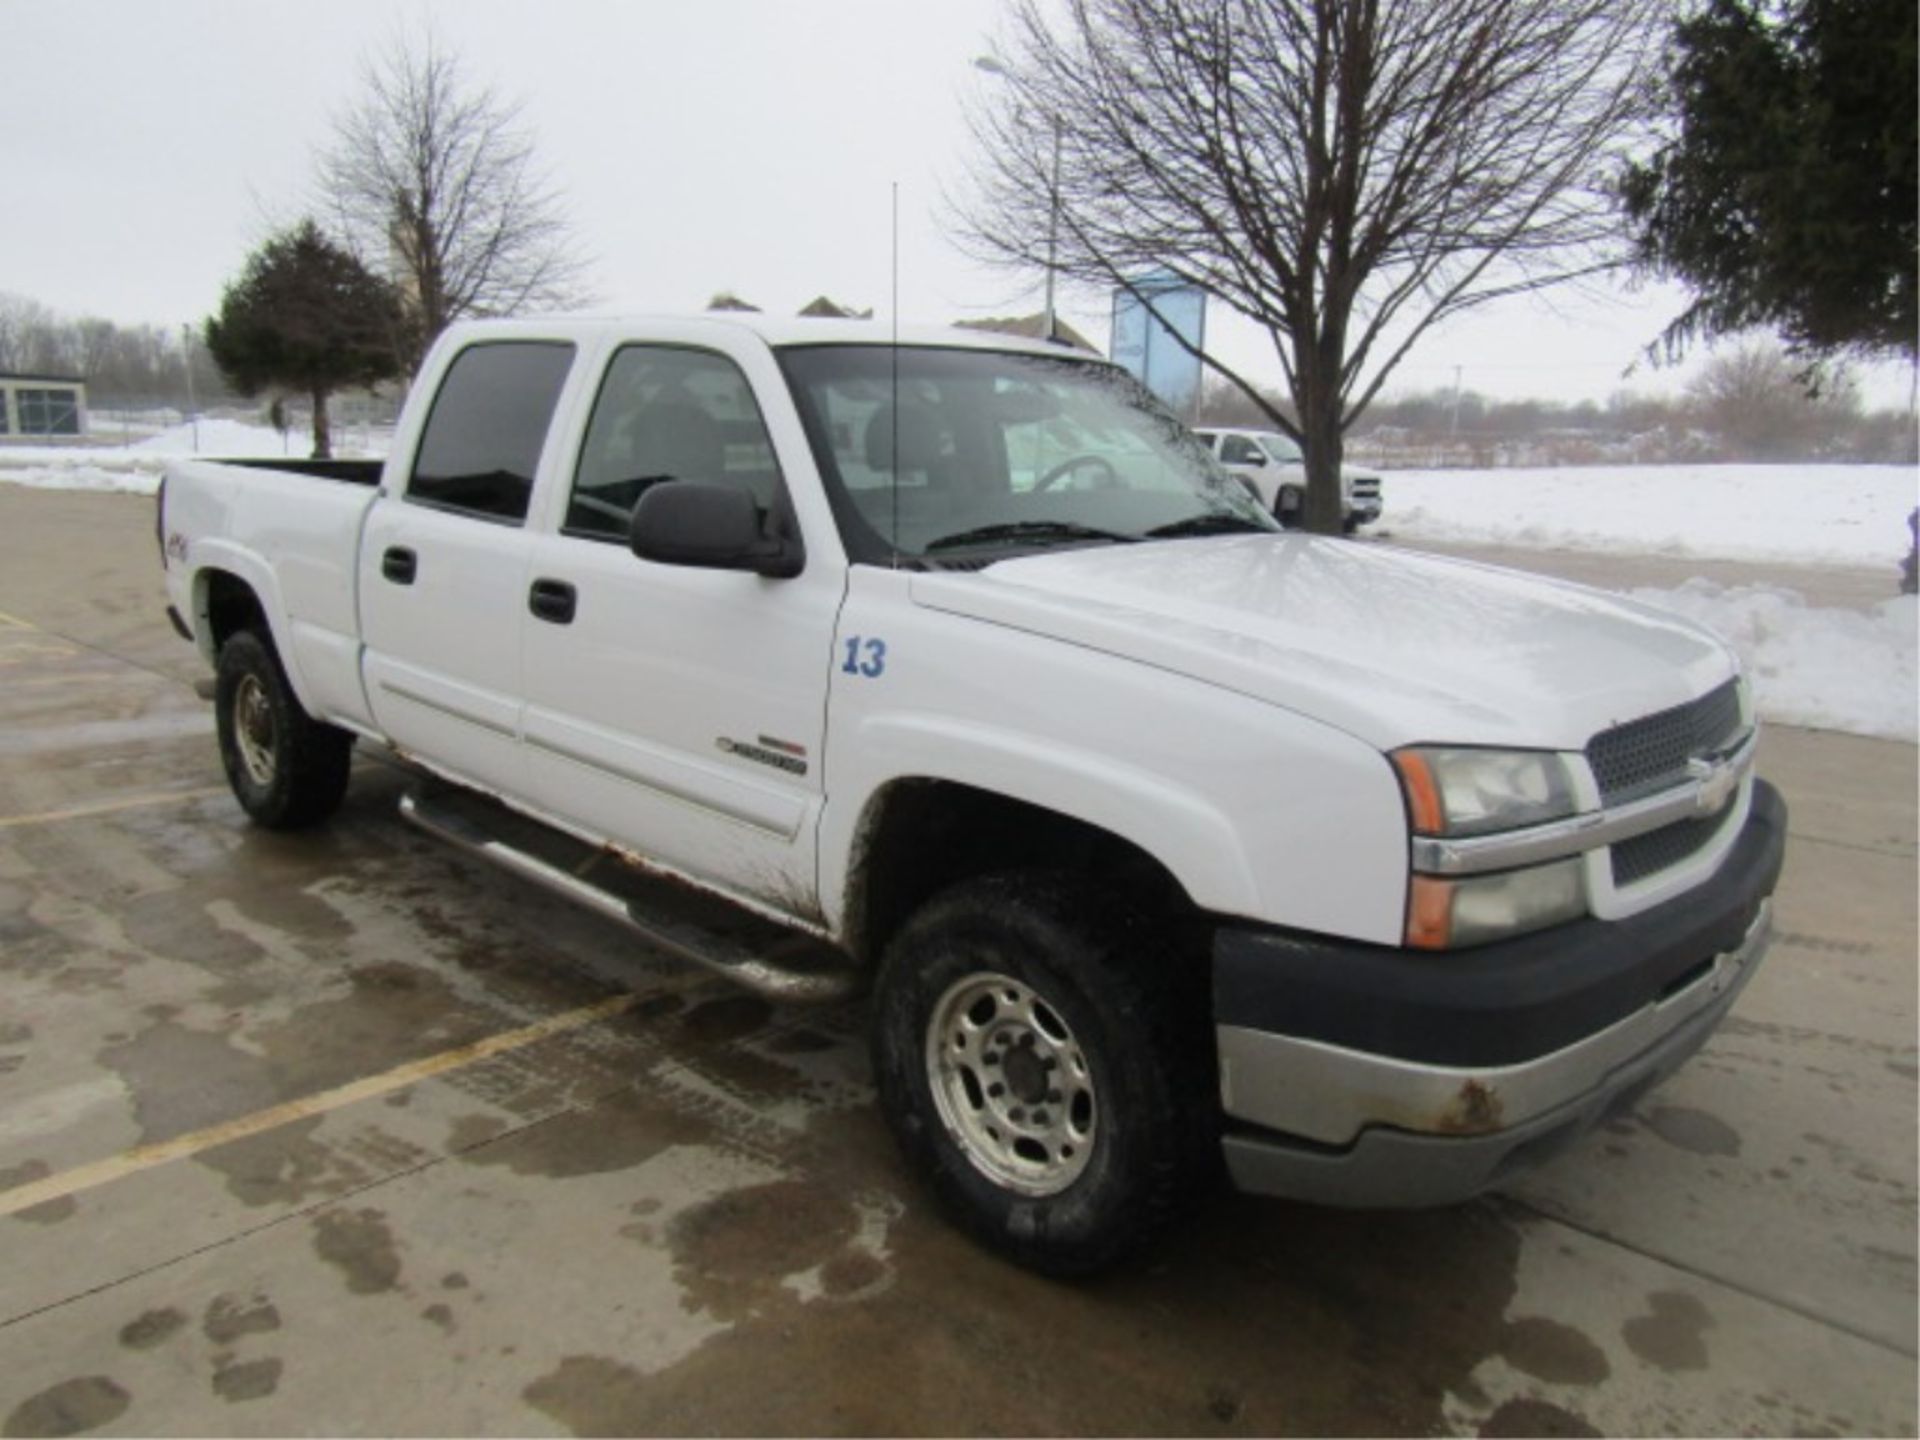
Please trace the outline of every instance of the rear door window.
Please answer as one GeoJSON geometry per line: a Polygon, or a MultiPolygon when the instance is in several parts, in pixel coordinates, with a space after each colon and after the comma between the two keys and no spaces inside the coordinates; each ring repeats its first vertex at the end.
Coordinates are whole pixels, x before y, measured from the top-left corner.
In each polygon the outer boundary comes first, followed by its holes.
{"type": "Polygon", "coordinates": [[[537,466],[574,353],[574,346],[559,342],[500,341],[474,344],[457,357],[442,381],[418,449],[405,499],[501,523],[522,524],[526,515],[537,466]]]}

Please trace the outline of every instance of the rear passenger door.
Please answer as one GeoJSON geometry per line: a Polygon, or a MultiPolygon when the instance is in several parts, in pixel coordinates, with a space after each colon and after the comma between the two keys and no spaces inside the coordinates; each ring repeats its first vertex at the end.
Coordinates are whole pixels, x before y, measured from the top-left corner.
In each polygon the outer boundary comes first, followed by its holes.
{"type": "Polygon", "coordinates": [[[574,354],[568,343],[517,339],[476,341],[459,352],[444,373],[401,494],[378,499],[365,522],[358,571],[365,685],[371,709],[382,731],[401,749],[463,780],[509,795],[523,793],[525,776],[519,744],[522,618],[526,615],[530,501],[574,354]]]}
{"type": "Polygon", "coordinates": [[[784,482],[753,386],[738,363],[715,349],[635,343],[615,350],[605,366],[554,532],[535,537],[529,587],[552,598],[523,616],[528,778],[535,805],[632,850],[790,915],[810,919],[815,903],[814,834],[822,792],[820,776],[827,676],[845,569],[826,562],[816,536],[802,574],[788,579],[643,562],[628,547],[630,514],[648,487],[690,480],[733,485],[749,491],[764,515],[785,511],[784,482]]]}

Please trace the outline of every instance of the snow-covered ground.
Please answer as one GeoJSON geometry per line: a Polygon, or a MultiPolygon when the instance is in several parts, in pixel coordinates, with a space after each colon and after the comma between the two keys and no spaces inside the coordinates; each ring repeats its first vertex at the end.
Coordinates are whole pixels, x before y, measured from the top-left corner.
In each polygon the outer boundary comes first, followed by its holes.
{"type": "Polygon", "coordinates": [[[1661,465],[1465,471],[1388,471],[1383,476],[1385,514],[1379,526],[1399,540],[1478,543],[1811,565],[1888,566],[1907,548],[1906,516],[1920,501],[1920,469],[1908,466],[1852,465],[1661,465]]]}
{"type": "MultiPolygon", "coordinates": [[[[117,446],[0,446],[0,482],[38,488],[154,494],[166,460],[196,454],[207,457],[305,456],[310,450],[305,433],[284,437],[274,429],[226,419],[202,419],[196,427],[186,423],[139,441],[117,446]]],[[[370,435],[356,427],[343,427],[334,433],[335,452],[342,458],[384,454],[386,437],[376,432],[370,435]]]]}
{"type": "Polygon", "coordinates": [[[1908,741],[1920,739],[1920,668],[1915,663],[1920,644],[1920,602],[1910,595],[1889,598],[1870,611],[1812,607],[1794,590],[1764,585],[1725,587],[1697,578],[1675,590],[1635,589],[1630,597],[1671,611],[1717,632],[1736,649],[1752,681],[1758,713],[1767,721],[1908,741]]]}
{"type": "MultiPolygon", "coordinates": [[[[1385,476],[1386,529],[1398,540],[1477,543],[1807,565],[1852,565],[1891,571],[1906,541],[1906,516],[1920,498],[1920,472],[1909,466],[1617,466],[1551,470],[1395,471],[1385,476]]],[[[1791,589],[1761,586],[1722,587],[1698,578],[1675,590],[1636,590],[1635,598],[1669,608],[1720,633],[1735,646],[1752,676],[1762,717],[1774,721],[1912,741],[1920,731],[1914,598],[1889,599],[1871,612],[1813,607],[1791,589]]],[[[119,448],[0,447],[0,482],[64,489],[154,492],[165,460],[197,450],[192,428],[183,426],[119,448]]],[[[279,432],[230,421],[202,421],[197,446],[199,455],[261,456],[287,453],[279,432]]],[[[335,436],[341,454],[381,454],[387,437],[353,430],[335,436]]]]}

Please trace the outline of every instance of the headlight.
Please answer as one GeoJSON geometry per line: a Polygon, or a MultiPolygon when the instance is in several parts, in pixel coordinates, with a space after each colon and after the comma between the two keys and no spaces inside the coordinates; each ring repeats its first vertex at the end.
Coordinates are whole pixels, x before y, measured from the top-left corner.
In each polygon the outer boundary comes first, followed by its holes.
{"type": "MultiPolygon", "coordinates": [[[[1554,752],[1423,746],[1400,750],[1391,757],[1400,778],[1412,831],[1418,836],[1455,839],[1505,832],[1572,817],[1577,809],[1566,761],[1554,752]]],[[[1583,861],[1577,856],[1544,864],[1453,879],[1416,872],[1410,881],[1404,943],[1418,949],[1454,949],[1502,939],[1580,917],[1588,910],[1583,861]]]]}
{"type": "Polygon", "coordinates": [[[1430,747],[1414,747],[1397,752],[1391,757],[1401,779],[1413,830],[1421,835],[1463,837],[1511,829],[1572,816],[1576,807],[1566,767],[1560,756],[1552,752],[1430,747]]]}
{"type": "Polygon", "coordinates": [[[1577,918],[1588,911],[1583,862],[1579,856],[1551,863],[1502,873],[1458,879],[1416,875],[1411,879],[1405,939],[1410,948],[1454,949],[1509,937],[1577,918]]]}

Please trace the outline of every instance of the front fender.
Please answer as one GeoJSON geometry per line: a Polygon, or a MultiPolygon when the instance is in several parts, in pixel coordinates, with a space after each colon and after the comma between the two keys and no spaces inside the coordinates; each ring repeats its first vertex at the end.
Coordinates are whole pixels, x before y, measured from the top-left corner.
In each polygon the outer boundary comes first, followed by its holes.
{"type": "Polygon", "coordinates": [[[871,637],[886,642],[884,667],[835,666],[831,681],[819,866],[822,907],[836,933],[844,933],[853,908],[863,821],[886,786],[913,779],[948,781],[1048,809],[1110,833],[1152,856],[1205,911],[1356,940],[1397,945],[1403,931],[1409,855],[1404,808],[1391,766],[1377,749],[1352,734],[1250,696],[1085,645],[912,603],[903,577],[856,566],[840,638],[871,637]]]}
{"type": "Polygon", "coordinates": [[[848,913],[855,858],[889,787],[904,781],[944,781],[1006,797],[1088,824],[1126,841],[1158,860],[1198,905],[1226,913],[1253,914],[1259,905],[1259,884],[1230,817],[1202,795],[1136,764],[1041,737],[958,717],[920,714],[869,717],[850,742],[862,759],[851,796],[836,782],[821,820],[822,886],[830,924],[839,932],[848,913]]]}

